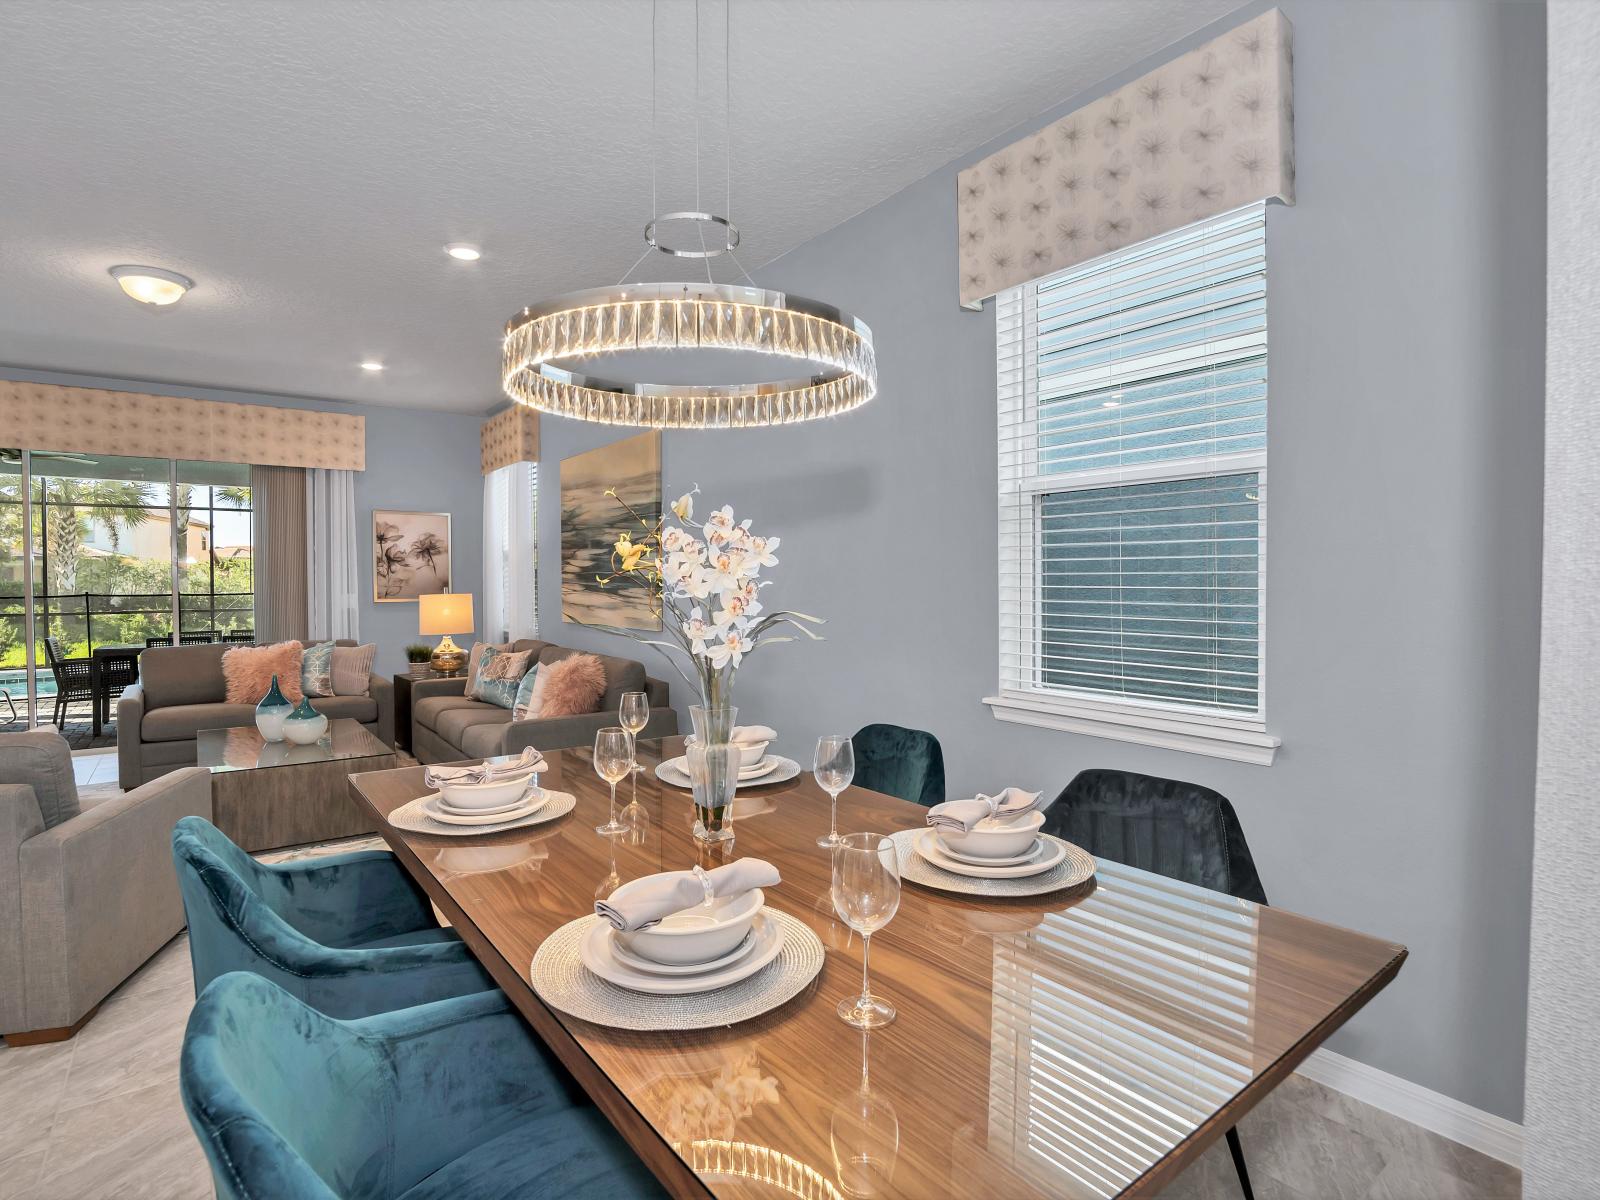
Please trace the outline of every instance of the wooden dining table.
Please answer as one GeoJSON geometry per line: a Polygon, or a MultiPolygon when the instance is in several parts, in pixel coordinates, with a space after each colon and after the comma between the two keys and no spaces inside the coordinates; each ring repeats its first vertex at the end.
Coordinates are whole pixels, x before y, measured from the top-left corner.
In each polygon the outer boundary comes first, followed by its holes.
{"type": "MultiPolygon", "coordinates": [[[[960,896],[905,882],[898,914],[872,938],[872,987],[899,1009],[894,1023],[866,1034],[843,1024],[834,1008],[861,988],[861,940],[833,914],[829,853],[815,844],[828,825],[828,797],[807,777],[738,793],[732,843],[710,848],[695,841],[689,794],[656,779],[653,767],[682,750],[679,737],[637,744],[645,772],[620,785],[627,835],[599,836],[609,799],[585,749],[550,752],[542,786],[574,794],[577,808],[557,821],[489,835],[450,837],[401,832],[382,818],[427,790],[421,767],[351,775],[351,795],[372,810],[389,845],[531,1025],[671,1195],[682,1197],[908,1197],[1098,1198],[1156,1192],[1235,1123],[1397,975],[1407,950],[1376,938],[1099,859],[1095,879],[1070,890],[1021,900],[960,896]],[[783,876],[766,901],[808,924],[825,946],[824,968],[808,988],[770,1013],[729,1027],[687,1032],[632,1032],[595,1025],[545,1005],[529,981],[530,962],[543,940],[623,882],[662,870],[713,865],[745,855],[770,860],[783,876]]],[[[891,833],[924,825],[925,808],[854,786],[839,797],[840,830],[891,833]]]]}

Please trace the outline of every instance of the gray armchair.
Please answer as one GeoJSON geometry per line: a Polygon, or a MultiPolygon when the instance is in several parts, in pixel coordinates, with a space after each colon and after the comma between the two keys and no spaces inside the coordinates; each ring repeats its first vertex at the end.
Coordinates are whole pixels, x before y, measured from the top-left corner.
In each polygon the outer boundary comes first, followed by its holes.
{"type": "Polygon", "coordinates": [[[106,996],[184,927],[184,914],[170,856],[171,830],[184,815],[211,816],[210,776],[202,767],[183,768],[121,795],[85,804],[79,801],[68,744],[53,730],[0,735],[0,1032],[10,1044],[58,1040],[73,1035],[106,996]]]}

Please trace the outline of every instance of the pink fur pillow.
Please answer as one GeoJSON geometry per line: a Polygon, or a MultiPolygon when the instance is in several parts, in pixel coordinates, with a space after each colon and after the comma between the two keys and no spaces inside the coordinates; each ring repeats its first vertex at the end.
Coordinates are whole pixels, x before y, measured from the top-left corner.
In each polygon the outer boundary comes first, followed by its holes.
{"type": "Polygon", "coordinates": [[[273,675],[277,676],[280,689],[287,700],[296,704],[302,699],[301,678],[303,646],[298,640],[262,646],[238,646],[224,653],[221,661],[226,687],[226,701],[231,704],[257,704],[269,691],[273,675]]]}
{"type": "Polygon", "coordinates": [[[538,715],[543,718],[582,715],[596,712],[606,688],[605,669],[597,657],[587,654],[575,654],[539,668],[544,689],[538,715]]]}

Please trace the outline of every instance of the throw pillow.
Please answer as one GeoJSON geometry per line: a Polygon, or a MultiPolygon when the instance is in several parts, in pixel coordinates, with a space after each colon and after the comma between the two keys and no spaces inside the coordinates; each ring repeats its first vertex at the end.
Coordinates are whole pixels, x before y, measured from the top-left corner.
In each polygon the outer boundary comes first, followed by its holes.
{"type": "Polygon", "coordinates": [[[543,718],[589,714],[598,711],[598,704],[606,689],[606,679],[604,667],[596,656],[589,654],[574,654],[555,663],[541,666],[540,675],[547,676],[539,716],[543,718]]]}
{"type": "Polygon", "coordinates": [[[541,716],[543,696],[548,680],[548,672],[535,665],[524,675],[519,687],[512,707],[513,721],[535,720],[541,716]]]}
{"type": "Polygon", "coordinates": [[[468,697],[509,709],[513,708],[520,683],[527,671],[532,656],[530,652],[515,652],[490,646],[481,660],[475,686],[469,692],[468,697]]]}
{"type": "Polygon", "coordinates": [[[301,690],[305,696],[322,697],[335,695],[332,671],[332,663],[335,647],[333,640],[306,646],[303,651],[301,673],[301,690]]]}
{"type": "Polygon", "coordinates": [[[54,729],[10,734],[0,739],[0,783],[29,785],[32,789],[47,830],[78,815],[80,811],[79,794],[74,775],[69,744],[54,729]]]}
{"type": "Polygon", "coordinates": [[[358,646],[335,646],[332,656],[332,672],[333,694],[341,696],[368,696],[370,692],[370,678],[375,658],[375,644],[370,643],[358,646]]]}
{"type": "Polygon", "coordinates": [[[483,661],[491,651],[509,651],[512,644],[497,644],[474,642],[469,653],[465,694],[471,696],[476,688],[478,677],[483,661]]]}
{"type": "Polygon", "coordinates": [[[236,646],[222,655],[222,668],[227,690],[226,699],[229,704],[258,704],[270,688],[272,677],[277,675],[280,689],[289,701],[297,704],[303,696],[300,685],[303,647],[297,640],[262,646],[236,646]]]}

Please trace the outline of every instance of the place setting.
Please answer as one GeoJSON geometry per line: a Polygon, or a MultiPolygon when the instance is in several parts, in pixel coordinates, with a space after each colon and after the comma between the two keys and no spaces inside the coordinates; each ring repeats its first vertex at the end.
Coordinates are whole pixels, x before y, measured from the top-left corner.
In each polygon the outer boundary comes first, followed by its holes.
{"type": "Polygon", "coordinates": [[[756,1017],[783,1004],[806,987],[820,971],[825,956],[821,942],[805,923],[766,904],[766,891],[782,882],[777,867],[759,858],[743,858],[718,868],[661,872],[629,881],[595,902],[595,912],[561,926],[541,944],[530,966],[530,981],[543,1000],[560,1011],[601,1025],[634,1030],[685,1030],[720,1026],[756,1017]]]}
{"type": "MultiPolygon", "coordinates": [[[[740,759],[736,789],[760,787],[789,781],[801,774],[800,764],[795,760],[769,752],[769,746],[777,739],[777,730],[761,725],[733,726],[728,742],[738,750],[740,759]]],[[[695,735],[689,735],[685,740],[685,754],[662,761],[655,769],[656,777],[669,785],[685,790],[692,790],[693,785],[687,751],[696,741],[695,735]]]]}
{"type": "Polygon", "coordinates": [[[572,794],[540,788],[537,779],[546,766],[543,756],[530,746],[515,758],[462,766],[428,766],[424,772],[424,782],[432,791],[395,809],[387,818],[394,827],[411,832],[448,836],[468,836],[496,833],[556,820],[571,811],[577,802],[572,794]]]}
{"type": "Polygon", "coordinates": [[[1094,858],[1080,847],[1043,831],[1042,793],[1010,787],[995,795],[983,795],[934,805],[928,811],[926,828],[892,834],[904,878],[930,888],[963,894],[991,896],[1031,896],[1078,886],[1095,876],[1094,858]]]}

